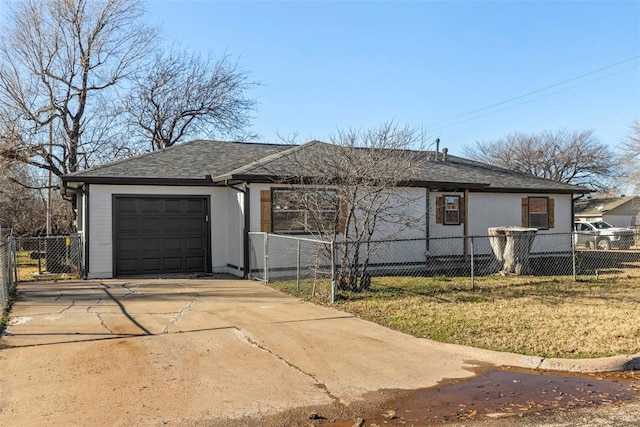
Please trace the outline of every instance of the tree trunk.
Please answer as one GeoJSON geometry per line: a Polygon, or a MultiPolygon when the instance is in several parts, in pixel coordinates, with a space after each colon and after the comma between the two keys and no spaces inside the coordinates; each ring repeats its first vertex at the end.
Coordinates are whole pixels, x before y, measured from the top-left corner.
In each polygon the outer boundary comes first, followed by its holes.
{"type": "Polygon", "coordinates": [[[530,274],[529,254],[537,232],[536,228],[512,227],[489,227],[490,243],[500,269],[499,274],[504,275],[521,275],[530,274]]]}

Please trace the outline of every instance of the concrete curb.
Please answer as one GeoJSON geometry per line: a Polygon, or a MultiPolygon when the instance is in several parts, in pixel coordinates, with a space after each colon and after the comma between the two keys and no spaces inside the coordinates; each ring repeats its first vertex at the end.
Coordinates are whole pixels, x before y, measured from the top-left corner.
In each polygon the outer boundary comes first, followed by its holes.
{"type": "Polygon", "coordinates": [[[514,353],[494,351],[455,344],[439,343],[445,348],[463,355],[471,362],[476,361],[501,366],[507,366],[538,370],[558,371],[582,373],[619,372],[633,370],[640,370],[640,353],[632,355],[619,355],[607,357],[587,359],[546,358],[538,356],[527,356],[514,353]]]}

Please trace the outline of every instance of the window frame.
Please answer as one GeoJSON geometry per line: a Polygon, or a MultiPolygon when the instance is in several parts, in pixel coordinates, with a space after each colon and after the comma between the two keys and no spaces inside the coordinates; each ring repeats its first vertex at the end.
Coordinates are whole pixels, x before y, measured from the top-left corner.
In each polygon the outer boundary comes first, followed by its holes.
{"type": "MultiPolygon", "coordinates": [[[[292,235],[311,235],[323,231],[317,228],[310,227],[310,223],[315,219],[312,216],[310,219],[310,209],[306,208],[304,204],[287,209],[283,208],[279,208],[275,205],[278,201],[277,193],[301,193],[304,198],[307,194],[332,193],[337,201],[337,190],[329,188],[323,189],[297,188],[271,188],[271,232],[275,234],[292,235]],[[277,228],[278,220],[278,215],[284,213],[299,213],[301,217],[300,221],[302,226],[299,228],[293,228],[283,229],[277,228]]],[[[329,213],[334,218],[338,211],[337,205],[330,209],[321,209],[317,211],[320,213],[329,213]]],[[[289,220],[292,224],[294,220],[289,220]]],[[[283,223],[288,221],[282,220],[283,223]]]]}
{"type": "Polygon", "coordinates": [[[549,230],[549,212],[550,198],[547,196],[529,196],[527,202],[527,212],[528,226],[531,228],[536,228],[540,230],[549,230]],[[545,212],[532,212],[532,205],[536,204],[531,202],[536,200],[544,200],[545,206],[545,212]],[[542,217],[543,215],[545,219],[544,222],[544,226],[532,225],[536,222],[531,219],[537,217],[542,217]]]}
{"type": "Polygon", "coordinates": [[[443,195],[443,225],[460,225],[462,221],[461,210],[461,205],[460,205],[462,197],[459,195],[443,195]],[[448,199],[452,199],[454,198],[456,199],[455,204],[457,207],[457,209],[447,209],[448,199]],[[457,212],[457,219],[454,221],[448,221],[447,212],[457,212]]]}

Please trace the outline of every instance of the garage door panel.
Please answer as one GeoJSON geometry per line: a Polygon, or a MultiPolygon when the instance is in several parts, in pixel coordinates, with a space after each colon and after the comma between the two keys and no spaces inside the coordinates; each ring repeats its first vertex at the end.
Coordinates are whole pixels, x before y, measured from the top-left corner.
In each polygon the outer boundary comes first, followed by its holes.
{"type": "Polygon", "coordinates": [[[208,211],[208,199],[203,197],[191,197],[117,196],[114,199],[115,243],[115,275],[176,273],[183,272],[206,272],[208,247],[208,225],[206,218],[208,211]]]}
{"type": "Polygon", "coordinates": [[[140,268],[141,272],[148,273],[154,273],[160,271],[161,262],[161,258],[153,257],[145,258],[140,259],[140,268]]]}
{"type": "Polygon", "coordinates": [[[183,200],[167,200],[165,201],[164,212],[167,213],[171,213],[178,214],[183,212],[183,204],[184,206],[183,200]]]}
{"type": "Polygon", "coordinates": [[[205,223],[202,218],[186,218],[184,222],[187,233],[188,232],[192,233],[196,233],[203,232],[205,228],[205,223]]]}
{"type": "Polygon", "coordinates": [[[193,238],[189,238],[185,239],[185,250],[190,251],[194,250],[199,251],[203,250],[204,248],[204,239],[199,237],[195,237],[193,238]]]}
{"type": "Polygon", "coordinates": [[[138,204],[138,212],[147,213],[162,213],[163,199],[139,199],[138,204]]]}
{"type": "Polygon", "coordinates": [[[142,251],[157,251],[161,249],[161,239],[159,238],[143,238],[138,241],[140,241],[140,245],[139,246],[142,251]]]}
{"type": "Polygon", "coordinates": [[[127,252],[134,252],[132,253],[138,252],[138,239],[132,238],[134,239],[120,239],[118,242],[117,247],[118,251],[122,253],[127,252]]]}
{"type": "Polygon", "coordinates": [[[165,218],[162,224],[162,233],[180,233],[184,230],[185,224],[184,225],[185,219],[181,218],[165,218]]]}
{"type": "Polygon", "coordinates": [[[166,251],[182,251],[183,247],[182,248],[182,243],[183,239],[181,237],[167,238],[165,237],[163,240],[162,250],[163,249],[166,251]]]}
{"type": "Polygon", "coordinates": [[[185,271],[184,266],[184,259],[181,257],[168,257],[163,259],[164,270],[168,272],[181,272],[185,271]]]}
{"type": "Polygon", "coordinates": [[[117,199],[116,203],[117,205],[117,211],[121,213],[136,213],[137,209],[137,206],[136,199],[117,199]]]}
{"type": "Polygon", "coordinates": [[[117,230],[120,232],[126,233],[130,232],[134,232],[139,228],[138,221],[136,218],[121,218],[121,220],[117,222],[117,230]]]}
{"type": "Polygon", "coordinates": [[[186,203],[186,208],[187,212],[190,212],[204,214],[206,213],[206,205],[205,200],[187,200],[186,203]]]}
{"type": "Polygon", "coordinates": [[[140,228],[139,228],[142,233],[151,233],[155,234],[162,229],[163,223],[162,218],[156,217],[142,216],[140,223],[140,228]]]}
{"type": "Polygon", "coordinates": [[[203,259],[199,257],[191,258],[187,257],[189,258],[186,258],[187,266],[187,270],[190,272],[197,272],[204,271],[204,261],[203,259]]]}
{"type": "Polygon", "coordinates": [[[139,270],[138,263],[138,259],[120,259],[117,266],[118,270],[123,274],[136,274],[139,270]]]}

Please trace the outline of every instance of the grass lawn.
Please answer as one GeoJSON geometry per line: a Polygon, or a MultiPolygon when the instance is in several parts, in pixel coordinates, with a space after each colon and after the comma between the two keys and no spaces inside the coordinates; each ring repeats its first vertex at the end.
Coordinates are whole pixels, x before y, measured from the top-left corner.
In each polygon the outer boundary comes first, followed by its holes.
{"type": "MultiPolygon", "coordinates": [[[[419,337],[495,350],[548,357],[585,358],[640,353],[640,278],[601,278],[574,282],[571,277],[491,277],[477,278],[475,288],[471,289],[468,278],[422,277],[373,277],[370,291],[361,294],[341,293],[335,307],[359,317],[419,337]]],[[[329,305],[328,282],[316,283],[316,296],[309,298],[311,283],[303,283],[298,294],[295,282],[278,282],[271,284],[276,288],[319,304],[329,305]]]]}
{"type": "Polygon", "coordinates": [[[32,259],[30,256],[30,251],[17,251],[18,281],[50,280],[61,280],[73,278],[77,278],[78,274],[68,274],[64,273],[46,276],[41,279],[38,277],[38,273],[47,271],[46,258],[39,259],[32,259]]]}

